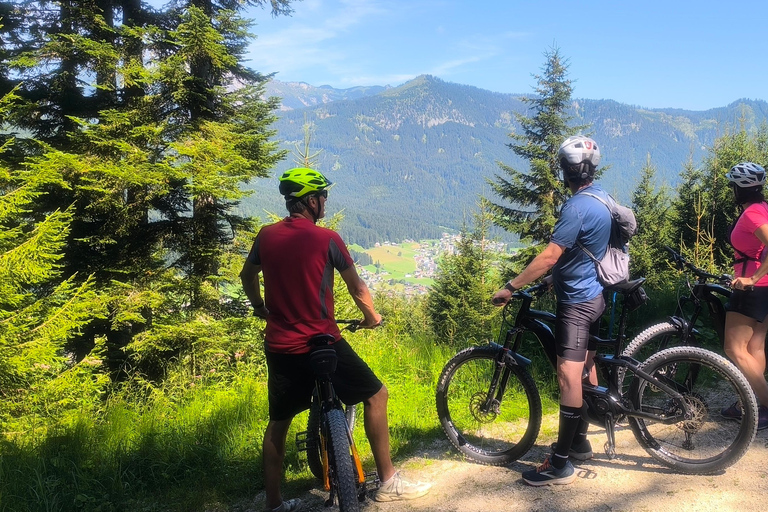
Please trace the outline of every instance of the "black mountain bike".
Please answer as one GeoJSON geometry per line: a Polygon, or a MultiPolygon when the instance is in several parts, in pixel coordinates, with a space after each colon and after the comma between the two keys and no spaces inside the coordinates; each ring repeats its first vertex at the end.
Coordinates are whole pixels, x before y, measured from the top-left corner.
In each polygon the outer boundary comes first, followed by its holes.
{"type": "MultiPolygon", "coordinates": [[[[310,362],[316,377],[316,382],[309,413],[307,431],[296,434],[296,442],[299,450],[306,450],[308,463],[313,474],[322,481],[325,489],[330,493],[325,505],[330,507],[338,500],[340,512],[359,512],[359,503],[366,499],[366,475],[363,470],[361,461],[352,436],[355,414],[355,405],[345,408],[335,393],[330,376],[335,372],[337,361],[336,350],[331,346],[335,338],[331,335],[320,335],[312,338],[309,343],[313,347],[310,356],[310,362]]],[[[338,323],[350,323],[347,329],[354,332],[360,321],[339,321],[338,323]]]]}
{"type": "MultiPolygon", "coordinates": [[[[610,288],[621,295],[621,309],[616,339],[594,338],[603,352],[594,358],[602,385],[583,384],[584,408],[582,414],[589,422],[605,428],[608,438],[604,447],[609,459],[616,457],[614,428],[619,419],[626,418],[636,439],[653,458],[680,472],[699,474],[718,472],[740,460],[756,434],[757,404],[746,380],[736,367],[722,356],[698,347],[685,346],[666,349],[642,362],[620,354],[625,335],[627,313],[640,303],[637,298],[644,278],[610,288]],[[733,402],[734,396],[742,400],[745,414],[741,423],[724,420],[717,412],[733,402]],[[623,386],[624,375],[631,381],[628,387],[623,386]]],[[[542,408],[538,389],[528,370],[531,361],[520,353],[524,338],[532,337],[540,343],[554,368],[556,360],[555,341],[551,326],[556,316],[550,312],[531,309],[532,300],[548,288],[545,283],[523,290],[517,290],[504,308],[500,342],[463,349],[446,364],[439,378],[436,395],[438,416],[449,441],[470,460],[492,465],[508,464],[525,454],[534,444],[541,426],[542,408]],[[522,301],[513,323],[504,331],[515,300],[522,301]]]]}
{"type": "Polygon", "coordinates": [[[697,267],[673,249],[665,246],[672,261],[679,270],[686,270],[686,285],[690,294],[679,297],[675,315],[664,321],[651,326],[639,333],[627,346],[622,354],[638,360],[643,361],[655,353],[668,347],[684,345],[701,346],[709,346],[714,343],[705,343],[708,332],[699,330],[700,318],[705,306],[707,307],[714,333],[709,332],[709,338],[717,337],[714,344],[719,348],[723,347],[725,319],[725,309],[722,301],[731,296],[730,283],[733,278],[729,274],[715,275],[697,267]],[[694,282],[690,278],[691,273],[695,278],[694,282]]]}

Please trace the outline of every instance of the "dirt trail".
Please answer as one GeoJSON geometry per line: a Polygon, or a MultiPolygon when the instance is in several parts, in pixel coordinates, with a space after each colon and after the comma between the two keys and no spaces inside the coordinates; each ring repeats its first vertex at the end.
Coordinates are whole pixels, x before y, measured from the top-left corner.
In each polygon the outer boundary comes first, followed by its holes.
{"type": "MultiPolygon", "coordinates": [[[[618,459],[610,460],[600,449],[605,439],[604,433],[594,428],[590,430],[590,439],[595,449],[595,458],[576,465],[578,479],[571,485],[534,488],[523,483],[519,473],[541,462],[550,445],[542,439],[523,459],[505,467],[487,467],[461,460],[447,441],[440,440],[422,454],[398,463],[407,479],[433,482],[433,489],[426,497],[409,502],[391,503],[378,503],[368,500],[361,509],[365,512],[394,512],[417,511],[431,512],[544,511],[703,511],[707,510],[752,512],[765,509],[768,502],[768,430],[759,432],[747,454],[736,464],[719,475],[698,476],[678,474],[655,462],[637,443],[628,427],[624,426],[616,430],[618,459]]],[[[338,511],[337,506],[329,510],[323,506],[324,493],[314,490],[302,497],[307,512],[338,511]]],[[[259,496],[253,503],[252,512],[263,511],[263,497],[259,496]]]]}

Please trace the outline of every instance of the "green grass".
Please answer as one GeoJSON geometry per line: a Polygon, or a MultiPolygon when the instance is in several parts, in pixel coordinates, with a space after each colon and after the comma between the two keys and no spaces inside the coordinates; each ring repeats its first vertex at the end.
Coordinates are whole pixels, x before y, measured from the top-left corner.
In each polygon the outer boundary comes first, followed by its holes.
{"type": "MultiPolygon", "coordinates": [[[[261,445],[267,420],[266,376],[253,371],[225,382],[200,382],[182,393],[177,389],[160,389],[146,400],[125,394],[114,396],[98,414],[84,413],[68,425],[60,425],[2,441],[0,464],[0,511],[132,510],[151,511],[228,510],[240,503],[250,503],[263,487],[261,445]]],[[[428,339],[401,335],[396,321],[390,330],[363,331],[349,336],[351,343],[386,384],[390,393],[389,414],[393,458],[403,458],[428,441],[441,435],[434,405],[435,380],[443,364],[452,354],[452,349],[433,346],[428,339]]],[[[288,437],[285,493],[300,493],[317,486],[306,467],[305,455],[296,451],[295,434],[306,428],[306,412],[295,419],[288,437]]],[[[362,426],[362,411],[359,407],[360,425],[354,433],[367,469],[375,467],[362,426]]]]}

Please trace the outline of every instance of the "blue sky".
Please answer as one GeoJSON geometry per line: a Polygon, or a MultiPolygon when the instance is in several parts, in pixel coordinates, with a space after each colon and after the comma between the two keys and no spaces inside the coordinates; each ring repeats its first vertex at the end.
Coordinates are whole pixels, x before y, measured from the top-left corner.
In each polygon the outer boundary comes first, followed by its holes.
{"type": "Polygon", "coordinates": [[[361,85],[398,85],[420,74],[432,74],[444,80],[504,93],[531,93],[544,61],[544,52],[556,45],[568,60],[575,98],[608,99],[649,108],[671,107],[698,110],[724,106],[740,98],[767,99],[768,3],[764,1],[652,0],[639,1],[467,0],[305,0],[293,2],[294,14],[273,18],[267,9],[251,8],[246,14],[256,22],[252,30],[257,36],[247,57],[249,67],[264,73],[277,72],[276,79],[345,88],[361,85]]]}

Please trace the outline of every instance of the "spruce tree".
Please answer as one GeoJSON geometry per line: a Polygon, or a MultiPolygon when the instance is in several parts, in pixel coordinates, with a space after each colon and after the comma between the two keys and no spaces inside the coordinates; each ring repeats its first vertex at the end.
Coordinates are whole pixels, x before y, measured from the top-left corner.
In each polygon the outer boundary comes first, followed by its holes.
{"type": "Polygon", "coordinates": [[[663,249],[663,245],[672,245],[671,204],[670,193],[666,185],[656,186],[656,170],[652,163],[649,155],[646,162],[641,171],[641,178],[633,193],[632,200],[632,207],[638,223],[638,231],[630,243],[630,261],[631,273],[632,277],[646,277],[649,286],[656,287],[664,284],[668,273],[664,271],[667,252],[663,249]]]}
{"type": "Polygon", "coordinates": [[[521,171],[503,163],[499,163],[506,176],[497,174],[490,184],[495,193],[503,202],[498,204],[486,199],[493,214],[495,223],[507,231],[517,234],[522,242],[528,245],[513,260],[517,267],[527,264],[549,239],[563,203],[568,198],[556,155],[560,144],[569,136],[579,132],[584,126],[569,127],[569,123],[573,117],[567,113],[571,103],[572,85],[567,76],[568,67],[559,50],[555,48],[544,53],[546,59],[541,75],[534,75],[537,81],[536,96],[522,99],[533,111],[533,116],[519,114],[515,117],[522,127],[522,133],[510,135],[514,141],[508,145],[516,154],[529,162],[529,170],[521,171]]]}
{"type": "MultiPolygon", "coordinates": [[[[64,351],[65,344],[83,326],[93,318],[103,314],[103,308],[91,279],[62,278],[59,264],[72,220],[72,210],[58,210],[39,218],[32,214],[32,205],[45,193],[46,189],[64,181],[58,167],[49,165],[44,159],[32,159],[23,166],[13,167],[0,162],[0,403],[0,422],[4,423],[24,415],[59,409],[58,402],[66,400],[67,393],[80,393],[80,405],[97,399],[101,390],[98,377],[94,378],[94,366],[71,360],[64,351]],[[71,381],[72,386],[60,386],[56,383],[63,379],[71,381]]],[[[0,122],[6,121],[8,113],[20,99],[11,93],[0,100],[0,122]]],[[[0,155],[9,151],[16,139],[10,137],[0,148],[0,155]]]]}
{"type": "Polygon", "coordinates": [[[715,140],[700,168],[696,168],[689,163],[681,174],[682,182],[678,188],[678,195],[673,204],[675,218],[673,238],[696,264],[708,268],[712,271],[727,271],[733,259],[733,253],[729,241],[729,229],[740,213],[734,201],[733,193],[725,176],[729,169],[736,164],[744,161],[765,162],[768,157],[768,128],[764,125],[755,133],[748,133],[743,129],[733,132],[728,132],[715,140]]]}
{"type": "Polygon", "coordinates": [[[474,217],[474,225],[471,231],[465,227],[461,232],[453,254],[444,254],[441,258],[437,274],[426,300],[426,310],[437,339],[441,343],[466,345],[487,339],[491,330],[491,322],[497,308],[490,303],[490,298],[497,287],[495,276],[494,258],[489,247],[488,233],[491,222],[491,214],[482,208],[474,217]]]}

